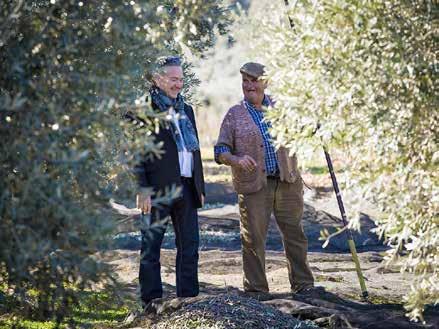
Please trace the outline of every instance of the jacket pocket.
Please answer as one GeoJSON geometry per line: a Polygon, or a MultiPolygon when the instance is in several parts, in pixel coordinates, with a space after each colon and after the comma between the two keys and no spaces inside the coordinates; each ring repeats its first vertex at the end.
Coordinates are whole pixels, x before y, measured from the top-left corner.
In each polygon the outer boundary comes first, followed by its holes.
{"type": "Polygon", "coordinates": [[[238,182],[251,182],[256,180],[257,178],[257,170],[255,170],[251,172],[249,172],[245,170],[240,168],[232,167],[232,172],[234,179],[238,182]]]}

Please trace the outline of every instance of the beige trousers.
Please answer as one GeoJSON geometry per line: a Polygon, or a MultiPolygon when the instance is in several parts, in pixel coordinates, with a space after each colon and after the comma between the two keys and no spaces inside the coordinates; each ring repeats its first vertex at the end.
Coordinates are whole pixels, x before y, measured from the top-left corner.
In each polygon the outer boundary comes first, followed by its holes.
{"type": "Polygon", "coordinates": [[[314,285],[314,279],[307,260],[307,251],[308,243],[301,223],[303,212],[303,184],[300,178],[294,183],[284,183],[278,179],[267,179],[267,186],[258,192],[247,194],[238,194],[241,219],[240,228],[242,248],[244,279],[244,290],[268,292],[269,289],[265,271],[265,244],[270,217],[273,212],[277,223],[280,230],[288,264],[289,280],[293,292],[314,285]]]}

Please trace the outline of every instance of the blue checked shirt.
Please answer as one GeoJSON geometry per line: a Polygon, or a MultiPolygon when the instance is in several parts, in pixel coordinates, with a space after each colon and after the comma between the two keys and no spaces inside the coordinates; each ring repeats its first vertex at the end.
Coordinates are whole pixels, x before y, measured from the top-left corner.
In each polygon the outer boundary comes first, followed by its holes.
{"type": "MultiPolygon", "coordinates": [[[[267,175],[275,175],[279,172],[278,166],[278,162],[275,149],[272,143],[272,139],[269,133],[269,128],[271,128],[271,123],[265,120],[264,119],[264,111],[259,111],[251,104],[244,99],[244,104],[252,117],[255,123],[258,127],[261,133],[263,140],[265,155],[265,163],[266,171],[267,175]]],[[[222,153],[232,153],[229,147],[225,145],[220,145],[214,147],[215,158],[218,159],[218,155],[222,153]]],[[[263,103],[264,106],[270,106],[271,104],[269,98],[265,95],[263,103]]]]}

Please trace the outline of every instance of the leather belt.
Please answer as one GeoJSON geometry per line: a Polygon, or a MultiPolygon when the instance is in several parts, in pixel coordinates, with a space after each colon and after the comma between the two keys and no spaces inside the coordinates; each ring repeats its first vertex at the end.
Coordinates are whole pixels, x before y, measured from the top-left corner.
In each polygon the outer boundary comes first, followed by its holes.
{"type": "Polygon", "coordinates": [[[181,176],[181,181],[184,182],[188,182],[188,183],[193,181],[193,177],[189,177],[181,176]]]}

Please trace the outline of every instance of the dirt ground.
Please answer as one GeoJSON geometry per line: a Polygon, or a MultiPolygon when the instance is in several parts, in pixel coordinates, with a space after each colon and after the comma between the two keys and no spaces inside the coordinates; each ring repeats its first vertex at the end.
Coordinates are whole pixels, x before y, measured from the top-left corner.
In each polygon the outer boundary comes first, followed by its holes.
{"type": "MultiPolygon", "coordinates": [[[[321,291],[311,296],[293,295],[290,291],[286,262],[280,236],[273,217],[271,223],[267,239],[266,266],[267,276],[270,288],[270,294],[258,302],[299,318],[313,320],[321,327],[332,328],[438,328],[439,320],[438,308],[426,310],[426,326],[409,322],[404,315],[405,311],[401,305],[403,296],[409,291],[413,276],[409,274],[401,274],[398,266],[386,267],[382,263],[386,247],[370,230],[374,227],[373,220],[377,213],[373,206],[364,204],[361,220],[363,224],[362,234],[354,234],[369,297],[368,301],[362,301],[360,287],[354,265],[343,234],[332,240],[328,247],[323,249],[319,236],[322,229],[332,231],[341,226],[336,202],[331,187],[329,179],[320,175],[303,174],[305,180],[312,189],[305,192],[305,211],[303,219],[304,228],[309,240],[309,262],[316,281],[316,286],[323,287],[321,291]]],[[[239,232],[239,215],[236,203],[237,198],[232,188],[225,168],[216,166],[211,160],[206,162],[205,167],[207,174],[207,207],[199,212],[200,234],[200,257],[199,264],[200,298],[209,298],[220,295],[233,296],[242,294],[242,268],[239,232]]],[[[119,248],[108,254],[108,260],[133,296],[137,294],[137,281],[139,261],[139,235],[133,225],[132,232],[124,232],[118,237],[117,244],[119,248]]],[[[162,277],[165,294],[162,304],[175,299],[175,251],[172,228],[168,228],[161,255],[162,277]]],[[[150,322],[149,326],[161,326],[150,322]]]]}

